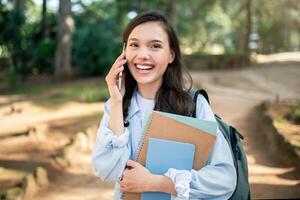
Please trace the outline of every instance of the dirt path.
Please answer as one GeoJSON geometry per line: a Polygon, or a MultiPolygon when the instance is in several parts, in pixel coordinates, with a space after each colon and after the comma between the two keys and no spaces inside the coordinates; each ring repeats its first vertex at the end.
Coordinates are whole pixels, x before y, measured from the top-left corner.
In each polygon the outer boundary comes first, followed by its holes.
{"type": "Polygon", "coordinates": [[[268,143],[264,140],[263,135],[259,127],[260,119],[257,112],[257,106],[264,100],[274,100],[277,98],[300,98],[300,66],[292,65],[278,65],[265,66],[264,68],[252,68],[234,71],[197,72],[191,74],[195,81],[208,90],[212,102],[213,110],[221,116],[226,121],[237,127],[246,137],[245,146],[248,158],[249,166],[251,189],[253,198],[300,198],[300,169],[287,165],[269,151],[268,143]]]}

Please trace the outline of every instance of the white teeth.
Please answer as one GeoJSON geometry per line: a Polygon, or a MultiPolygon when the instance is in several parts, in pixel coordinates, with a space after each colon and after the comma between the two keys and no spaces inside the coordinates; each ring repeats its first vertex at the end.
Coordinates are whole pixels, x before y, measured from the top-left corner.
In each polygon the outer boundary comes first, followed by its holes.
{"type": "Polygon", "coordinates": [[[137,68],[143,70],[148,70],[153,68],[153,66],[145,65],[136,65],[137,68]]]}

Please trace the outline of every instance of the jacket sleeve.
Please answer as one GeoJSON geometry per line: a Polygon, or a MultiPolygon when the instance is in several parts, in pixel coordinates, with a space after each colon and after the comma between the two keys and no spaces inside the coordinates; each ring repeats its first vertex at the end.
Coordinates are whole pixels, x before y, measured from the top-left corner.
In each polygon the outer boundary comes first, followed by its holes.
{"type": "Polygon", "coordinates": [[[120,180],[126,165],[126,163],[129,158],[128,142],[129,136],[129,132],[127,128],[124,128],[124,133],[117,137],[108,127],[109,116],[110,104],[110,100],[105,103],[103,116],[99,127],[97,133],[96,142],[93,150],[92,157],[92,165],[94,174],[99,177],[103,180],[113,181],[115,182],[120,180]]]}

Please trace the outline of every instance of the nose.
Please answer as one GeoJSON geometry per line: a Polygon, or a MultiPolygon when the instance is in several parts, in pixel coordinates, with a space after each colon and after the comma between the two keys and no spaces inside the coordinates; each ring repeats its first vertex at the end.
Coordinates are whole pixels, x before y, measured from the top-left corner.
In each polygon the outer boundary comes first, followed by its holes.
{"type": "Polygon", "coordinates": [[[142,60],[149,60],[150,58],[149,52],[148,52],[146,48],[141,48],[137,53],[137,59],[142,60]]]}

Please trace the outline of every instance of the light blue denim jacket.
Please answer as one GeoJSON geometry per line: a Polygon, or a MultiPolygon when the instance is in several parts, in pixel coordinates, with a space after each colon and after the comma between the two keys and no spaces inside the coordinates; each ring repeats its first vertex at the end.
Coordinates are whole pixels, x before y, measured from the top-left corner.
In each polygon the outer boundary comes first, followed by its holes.
{"type": "MultiPolygon", "coordinates": [[[[118,137],[108,128],[109,115],[110,111],[110,99],[105,104],[103,117],[98,130],[96,142],[93,151],[92,159],[93,171],[95,175],[106,181],[112,181],[116,182],[115,193],[115,200],[121,200],[121,193],[118,182],[122,176],[126,163],[128,159],[135,160],[137,151],[143,128],[142,125],[142,117],[137,102],[136,95],[133,96],[128,112],[128,116],[126,120],[129,122],[129,126],[124,129],[124,133],[118,137]]],[[[192,179],[190,183],[190,199],[228,199],[232,194],[236,185],[236,172],[230,150],[227,142],[218,128],[217,133],[217,138],[212,152],[210,164],[197,171],[195,170],[191,170],[191,175],[192,179]]],[[[215,121],[214,115],[208,103],[203,96],[199,95],[197,101],[197,110],[196,114],[197,118],[215,121]]]]}

